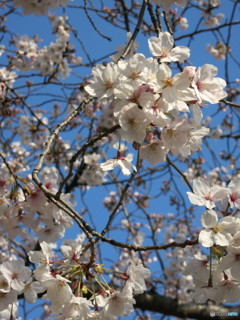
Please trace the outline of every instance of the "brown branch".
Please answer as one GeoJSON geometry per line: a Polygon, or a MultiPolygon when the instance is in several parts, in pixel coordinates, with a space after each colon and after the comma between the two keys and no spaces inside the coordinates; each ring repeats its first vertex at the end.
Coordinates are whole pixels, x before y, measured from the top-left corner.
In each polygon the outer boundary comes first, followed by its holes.
{"type": "Polygon", "coordinates": [[[174,163],[170,160],[168,156],[167,157],[167,161],[169,164],[171,166],[180,174],[188,186],[191,191],[193,192],[193,189],[186,176],[174,163]]]}
{"type": "Polygon", "coordinates": [[[122,15],[123,13],[126,29],[126,31],[129,32],[130,30],[129,22],[128,13],[128,9],[124,1],[125,0],[120,0],[121,5],[122,5],[123,11],[122,15]]]}
{"type": "Polygon", "coordinates": [[[76,152],[72,157],[69,162],[70,163],[69,172],[68,174],[60,184],[60,187],[56,195],[57,197],[58,199],[60,195],[64,186],[65,186],[68,180],[72,177],[73,167],[75,162],[80,155],[86,151],[86,149],[92,146],[98,141],[99,141],[103,138],[114,132],[120,128],[120,125],[118,124],[104,131],[97,136],[93,137],[93,138],[83,145],[83,147],[76,152]]]}
{"type": "Polygon", "coordinates": [[[166,14],[165,10],[163,13],[164,17],[164,21],[170,34],[173,35],[173,31],[170,25],[169,20],[169,16],[167,12],[166,14]]]}
{"type": "Polygon", "coordinates": [[[229,101],[225,99],[221,99],[220,101],[225,103],[225,104],[233,107],[240,108],[240,104],[236,104],[229,101]]]}
{"type": "Polygon", "coordinates": [[[202,320],[210,320],[214,319],[215,313],[218,320],[228,320],[231,318],[238,319],[240,312],[240,306],[227,306],[207,305],[192,303],[180,303],[175,299],[160,295],[156,293],[147,292],[140,295],[135,296],[136,303],[135,307],[145,311],[149,311],[154,312],[161,313],[165,315],[169,315],[185,319],[190,318],[202,320]],[[236,312],[236,316],[231,317],[227,314],[230,312],[236,312]],[[211,312],[212,316],[209,316],[211,312]]]}
{"type": "Polygon", "coordinates": [[[144,14],[147,3],[147,0],[143,0],[142,6],[140,11],[138,21],[134,31],[123,53],[118,60],[119,61],[120,59],[124,59],[127,55],[131,49],[132,46],[136,38],[138,33],[139,33],[140,29],[144,14]]]}
{"type": "Polygon", "coordinates": [[[111,41],[111,38],[105,35],[101,32],[100,31],[95,25],[95,24],[88,12],[86,1],[87,0],[84,0],[84,11],[90,23],[96,32],[102,37],[109,41],[111,41]]]}
{"type": "Polygon", "coordinates": [[[226,27],[232,25],[236,25],[240,24],[240,21],[233,21],[235,22],[227,23],[223,24],[218,26],[214,28],[208,28],[194,31],[194,32],[180,36],[175,38],[175,41],[185,38],[192,37],[196,35],[197,34],[211,31],[215,31],[220,29],[224,27],[226,27]]]}
{"type": "Polygon", "coordinates": [[[23,191],[24,197],[26,193],[26,189],[23,187],[21,185],[18,181],[18,177],[13,170],[10,165],[7,161],[5,157],[1,151],[0,152],[0,157],[1,157],[9,172],[12,176],[15,182],[16,186],[17,186],[23,191]]]}
{"type": "Polygon", "coordinates": [[[155,15],[153,11],[153,7],[152,4],[148,1],[147,6],[150,17],[153,24],[154,29],[158,37],[159,35],[162,30],[162,28],[160,24],[160,18],[158,21],[157,18],[156,19],[155,15]]]}
{"type": "Polygon", "coordinates": [[[137,171],[133,171],[129,180],[124,188],[122,192],[119,200],[117,204],[112,212],[104,229],[102,230],[101,235],[105,235],[108,230],[110,229],[111,225],[112,222],[118,210],[122,204],[125,196],[129,188],[137,173],[139,168],[139,164],[137,167],[137,171]]]}

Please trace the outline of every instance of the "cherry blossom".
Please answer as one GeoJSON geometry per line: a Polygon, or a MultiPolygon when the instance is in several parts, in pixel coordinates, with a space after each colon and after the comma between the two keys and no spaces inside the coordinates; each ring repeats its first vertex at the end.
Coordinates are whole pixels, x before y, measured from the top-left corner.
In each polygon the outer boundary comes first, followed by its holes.
{"type": "Polygon", "coordinates": [[[48,273],[50,270],[50,258],[52,255],[52,250],[50,245],[43,241],[44,242],[40,243],[41,251],[31,251],[28,253],[29,259],[31,262],[39,264],[39,266],[35,269],[34,274],[37,280],[39,280],[46,275],[48,275],[48,273]]]}
{"type": "Polygon", "coordinates": [[[223,90],[226,85],[226,83],[223,79],[215,77],[218,73],[218,69],[214,66],[209,64],[205,64],[205,65],[201,67],[197,70],[192,84],[197,96],[199,103],[209,102],[213,104],[219,102],[219,101],[227,96],[227,93],[223,90]]]}
{"type": "Polygon", "coordinates": [[[88,316],[90,316],[90,307],[92,307],[92,305],[91,301],[87,300],[88,299],[82,297],[78,297],[72,296],[71,301],[70,299],[69,303],[65,304],[61,312],[65,320],[67,318],[83,320],[88,319],[88,316]]]}
{"type": "Polygon", "coordinates": [[[148,40],[149,46],[151,52],[154,57],[160,58],[161,62],[169,62],[173,61],[175,62],[177,61],[182,62],[190,57],[190,48],[181,46],[175,47],[173,49],[174,41],[171,35],[167,32],[161,32],[158,37],[153,37],[148,40]]]}
{"type": "Polygon", "coordinates": [[[92,71],[94,79],[94,82],[85,87],[85,90],[91,95],[96,96],[100,99],[103,98],[107,98],[111,97],[114,93],[115,88],[116,88],[119,83],[119,73],[118,68],[115,63],[110,63],[105,67],[98,65],[92,69],[92,71]]]}
{"type": "Polygon", "coordinates": [[[132,142],[135,141],[139,143],[142,143],[146,135],[146,128],[148,120],[146,116],[143,111],[139,110],[140,109],[136,106],[132,104],[130,107],[130,105],[123,109],[119,116],[119,123],[121,127],[121,129],[120,133],[122,138],[128,142],[132,142]]]}
{"type": "Polygon", "coordinates": [[[204,212],[201,218],[202,225],[206,228],[200,231],[199,238],[199,242],[205,247],[211,247],[215,244],[221,246],[227,246],[232,242],[232,237],[235,233],[239,227],[238,220],[234,217],[230,216],[224,217],[218,222],[218,217],[216,211],[212,210],[208,210],[204,212]]]}
{"type": "Polygon", "coordinates": [[[160,141],[154,140],[156,141],[152,141],[148,144],[143,145],[140,149],[140,158],[147,160],[151,165],[155,165],[160,162],[165,161],[166,157],[166,149],[163,143],[160,141]]]}
{"type": "Polygon", "coordinates": [[[230,271],[225,271],[223,274],[223,272],[215,274],[216,287],[217,291],[215,298],[216,303],[218,303],[218,304],[223,301],[227,301],[231,303],[234,303],[238,301],[238,297],[240,290],[240,282],[234,279],[230,271]]]}
{"type": "Polygon", "coordinates": [[[186,5],[186,0],[151,0],[151,1],[156,3],[157,4],[162,6],[164,11],[167,12],[170,10],[171,5],[176,4],[181,7],[185,7],[186,5]]]}
{"type": "MultiPolygon", "coordinates": [[[[17,301],[17,298],[18,292],[14,290],[9,291],[11,292],[4,293],[0,292],[0,298],[1,296],[0,303],[0,312],[3,311],[4,311],[10,307],[10,309],[11,309],[13,303],[17,301]]],[[[10,310],[8,310],[7,314],[11,313],[11,310],[10,310]]]]}
{"type": "Polygon", "coordinates": [[[230,206],[232,207],[237,206],[235,207],[240,208],[240,191],[237,190],[240,190],[240,179],[237,177],[236,177],[229,183],[228,188],[230,189],[230,193],[228,194],[228,198],[230,206]]]}
{"type": "Polygon", "coordinates": [[[11,288],[17,291],[21,291],[24,287],[24,282],[26,282],[29,278],[31,276],[32,272],[29,268],[25,266],[25,264],[23,260],[18,260],[16,261],[12,260],[14,261],[4,262],[1,266],[1,271],[3,275],[9,282],[11,286],[11,288]]]}
{"type": "Polygon", "coordinates": [[[190,83],[191,82],[187,74],[185,73],[181,73],[177,74],[172,77],[172,70],[167,66],[168,65],[164,63],[162,64],[161,64],[158,71],[156,75],[159,87],[157,90],[162,93],[162,96],[164,100],[168,103],[173,103],[177,100],[182,100],[183,95],[185,100],[186,101],[194,100],[194,95],[193,90],[189,89],[190,83]]]}
{"type": "Polygon", "coordinates": [[[202,178],[198,178],[193,180],[193,193],[191,192],[187,192],[190,202],[199,206],[205,206],[209,209],[211,209],[215,207],[215,202],[221,201],[222,200],[228,195],[229,191],[227,188],[219,187],[221,186],[215,185],[211,186],[208,181],[202,178]]]}
{"type": "Polygon", "coordinates": [[[59,275],[56,275],[56,277],[50,277],[46,280],[41,282],[42,286],[46,288],[47,292],[46,297],[51,300],[51,310],[54,312],[59,312],[59,311],[64,304],[69,303],[73,295],[72,291],[69,285],[70,281],[59,275]]]}
{"type": "Polygon", "coordinates": [[[135,304],[135,300],[132,296],[132,291],[130,290],[126,287],[125,286],[122,292],[116,291],[110,294],[101,301],[103,302],[99,304],[103,306],[103,311],[104,317],[112,319],[115,319],[115,317],[124,316],[129,315],[133,310],[133,304],[135,304]]]}
{"type": "Polygon", "coordinates": [[[132,288],[135,294],[140,294],[144,292],[147,288],[146,289],[145,279],[149,278],[151,274],[150,270],[144,267],[140,264],[135,265],[135,264],[132,263],[128,268],[126,272],[126,273],[128,276],[129,277],[126,283],[126,284],[132,288]]]}
{"type": "Polygon", "coordinates": [[[5,293],[10,291],[11,289],[11,283],[8,278],[3,275],[5,274],[0,273],[0,292],[1,292],[5,293]]]}
{"type": "Polygon", "coordinates": [[[116,159],[110,159],[100,165],[100,166],[103,171],[107,171],[112,170],[116,167],[119,166],[121,169],[123,174],[126,176],[130,175],[132,170],[137,171],[136,167],[131,163],[133,156],[132,154],[129,154],[125,157],[124,157],[119,154],[116,159]]]}
{"type": "Polygon", "coordinates": [[[56,10],[59,6],[60,5],[66,6],[67,4],[70,0],[56,0],[58,1],[47,0],[39,1],[41,2],[34,0],[30,0],[26,1],[22,0],[15,0],[15,4],[14,2],[15,7],[19,8],[23,8],[23,11],[25,15],[32,13],[33,13],[38,16],[41,15],[47,14],[49,9],[54,9],[56,10]]]}
{"type": "Polygon", "coordinates": [[[31,279],[30,277],[25,284],[24,290],[23,288],[24,297],[28,303],[32,304],[35,303],[38,297],[38,293],[41,293],[46,290],[42,287],[38,281],[33,281],[32,277],[31,279]]]}

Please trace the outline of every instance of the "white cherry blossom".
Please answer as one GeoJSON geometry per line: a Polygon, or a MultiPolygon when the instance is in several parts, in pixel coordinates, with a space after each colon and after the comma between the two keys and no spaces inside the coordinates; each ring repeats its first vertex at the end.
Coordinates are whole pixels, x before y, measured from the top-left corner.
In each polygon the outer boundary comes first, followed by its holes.
{"type": "Polygon", "coordinates": [[[71,300],[63,306],[62,312],[61,312],[65,320],[70,318],[73,319],[84,320],[88,319],[88,315],[89,316],[91,311],[90,308],[92,305],[91,301],[87,300],[87,299],[82,297],[78,297],[72,296],[71,300]]]}
{"type": "Polygon", "coordinates": [[[209,209],[211,209],[215,207],[215,202],[221,201],[228,195],[229,191],[227,188],[222,187],[218,185],[215,185],[211,186],[209,182],[206,180],[202,178],[198,178],[193,180],[193,193],[191,192],[187,192],[190,202],[196,205],[201,206],[205,206],[209,209]]]}
{"type": "Polygon", "coordinates": [[[229,270],[225,270],[225,272],[219,272],[215,273],[214,277],[215,283],[216,281],[216,286],[215,286],[217,290],[215,298],[216,303],[219,304],[223,302],[234,303],[238,301],[239,300],[240,288],[240,283],[238,280],[234,279],[230,271],[229,270]]]}
{"type": "Polygon", "coordinates": [[[39,266],[34,270],[34,274],[37,280],[41,280],[42,278],[46,276],[48,277],[48,273],[50,269],[50,259],[53,253],[52,254],[52,250],[51,246],[44,241],[41,244],[40,242],[41,250],[42,251],[31,251],[28,253],[29,259],[31,262],[39,264],[39,266]]]}
{"type": "Polygon", "coordinates": [[[116,88],[119,83],[119,71],[117,65],[111,62],[110,64],[109,62],[105,68],[103,65],[98,65],[92,69],[93,79],[94,77],[93,83],[86,86],[85,89],[90,95],[98,97],[99,99],[108,98],[112,97],[114,93],[114,89],[116,88]]]}
{"type": "Polygon", "coordinates": [[[42,292],[46,290],[40,285],[41,284],[37,281],[33,281],[32,277],[31,279],[30,277],[27,282],[26,281],[25,286],[23,290],[25,300],[29,303],[31,304],[35,303],[38,297],[38,295],[37,294],[42,292]]]}
{"type": "Polygon", "coordinates": [[[232,209],[234,206],[240,209],[240,178],[238,177],[236,177],[229,183],[228,187],[230,191],[228,195],[228,196],[229,203],[232,209]]]}
{"type": "Polygon", "coordinates": [[[146,79],[144,76],[143,70],[145,67],[147,62],[146,57],[142,54],[135,54],[127,60],[121,60],[118,62],[118,66],[121,73],[122,80],[127,82],[131,84],[133,83],[137,83],[140,85],[144,83],[146,83],[146,79]]]}
{"type": "Polygon", "coordinates": [[[167,66],[168,65],[164,63],[160,65],[156,75],[158,86],[159,84],[158,92],[163,94],[162,95],[163,99],[168,103],[175,103],[176,100],[182,100],[182,97],[184,97],[184,101],[188,101],[193,100],[193,94],[190,88],[188,91],[191,81],[189,77],[186,73],[179,73],[175,75],[172,78],[172,70],[167,66]]]}
{"type": "Polygon", "coordinates": [[[24,283],[28,280],[32,273],[31,269],[25,266],[24,261],[22,260],[14,260],[12,261],[8,261],[4,262],[1,266],[1,271],[4,276],[9,282],[11,286],[11,288],[15,290],[20,292],[24,287],[24,283]]]}
{"type": "Polygon", "coordinates": [[[173,4],[176,4],[181,7],[185,7],[187,2],[186,0],[150,0],[153,2],[157,4],[162,6],[162,7],[165,12],[169,12],[170,9],[173,4]]]}
{"type": "Polygon", "coordinates": [[[26,0],[28,1],[22,0],[15,0],[14,3],[15,7],[18,8],[22,8],[25,15],[33,13],[34,14],[38,16],[42,15],[47,14],[49,9],[54,9],[54,10],[58,9],[59,5],[61,5],[66,6],[67,4],[70,0],[53,0],[55,1],[49,0],[43,0],[39,1],[33,0],[26,0]]]}
{"type": "Polygon", "coordinates": [[[12,305],[13,303],[17,301],[17,299],[18,291],[12,290],[6,293],[0,292],[0,312],[6,310],[10,304],[12,305]]]}
{"type": "Polygon", "coordinates": [[[132,296],[132,291],[128,289],[130,288],[124,287],[123,292],[115,291],[102,300],[103,313],[105,317],[107,316],[115,317],[126,316],[130,314],[133,310],[133,304],[135,304],[135,300],[132,296]]]}
{"type": "Polygon", "coordinates": [[[157,97],[157,98],[154,102],[149,105],[147,105],[145,104],[143,109],[150,121],[156,125],[160,127],[164,127],[169,124],[170,124],[171,120],[169,118],[165,113],[166,113],[170,110],[169,109],[170,104],[166,103],[161,97],[157,97]]]}
{"type": "Polygon", "coordinates": [[[172,121],[170,124],[163,128],[161,136],[162,141],[167,150],[171,150],[171,152],[175,155],[181,152],[181,149],[184,144],[188,141],[188,132],[190,128],[190,126],[189,122],[184,119],[179,119],[172,121]]]}
{"type": "Polygon", "coordinates": [[[208,210],[204,212],[201,218],[202,225],[206,228],[200,231],[198,241],[205,247],[211,247],[215,244],[221,246],[227,246],[231,243],[232,239],[232,235],[236,232],[238,224],[236,218],[231,216],[224,217],[218,222],[218,216],[215,210],[208,210]]]}
{"type": "Polygon", "coordinates": [[[135,141],[139,143],[142,143],[146,135],[146,128],[148,120],[144,112],[134,105],[129,106],[123,109],[119,116],[119,123],[121,127],[121,132],[120,130],[121,137],[127,141],[127,142],[131,142],[135,141]]]}
{"type": "Polygon", "coordinates": [[[174,40],[170,33],[166,32],[161,32],[158,37],[153,37],[148,40],[149,47],[151,52],[153,56],[158,58],[163,62],[169,62],[173,61],[174,62],[178,61],[182,63],[184,61],[189,58],[190,54],[190,49],[187,47],[182,46],[178,46],[173,48],[174,44],[174,40]]]}
{"type": "Polygon", "coordinates": [[[155,165],[159,163],[160,162],[165,161],[166,157],[166,149],[162,142],[157,140],[153,140],[155,141],[151,141],[149,144],[145,144],[140,147],[140,158],[148,161],[151,165],[155,165]]]}
{"type": "MultiPolygon", "coordinates": [[[[10,291],[11,289],[11,283],[9,279],[7,278],[9,277],[5,277],[4,274],[0,273],[0,293],[6,293],[10,291]]],[[[0,269],[1,271],[1,267],[0,269]]]]}
{"type": "Polygon", "coordinates": [[[112,170],[116,167],[119,166],[121,169],[123,174],[126,176],[130,175],[132,170],[137,171],[136,167],[131,163],[133,156],[132,154],[129,154],[125,157],[124,157],[120,155],[117,156],[117,158],[110,159],[100,165],[100,166],[103,171],[107,171],[112,170]]]}
{"type": "Polygon", "coordinates": [[[209,102],[212,104],[218,103],[219,101],[227,96],[227,93],[223,90],[226,86],[226,82],[223,79],[215,77],[217,75],[218,71],[217,67],[214,66],[209,64],[205,64],[204,66],[198,68],[195,75],[192,83],[193,87],[195,90],[199,103],[209,102]]]}
{"type": "Polygon", "coordinates": [[[205,280],[209,278],[210,271],[209,268],[209,262],[207,256],[201,256],[200,254],[196,254],[192,260],[188,261],[184,271],[184,274],[190,274],[196,279],[200,281],[207,281],[205,280]]]}
{"type": "Polygon", "coordinates": [[[61,311],[61,307],[65,304],[69,303],[73,295],[72,290],[68,284],[69,283],[71,283],[71,281],[66,279],[58,274],[54,277],[52,277],[46,280],[41,282],[42,286],[46,288],[47,289],[47,293],[46,295],[47,299],[50,299],[52,304],[51,308],[53,312],[59,312],[59,307],[61,311]]]}
{"type": "Polygon", "coordinates": [[[126,272],[129,278],[126,283],[126,285],[130,286],[135,294],[140,294],[144,292],[147,288],[146,289],[145,279],[149,278],[151,274],[150,270],[144,267],[142,266],[144,265],[132,263],[128,268],[126,272]]]}

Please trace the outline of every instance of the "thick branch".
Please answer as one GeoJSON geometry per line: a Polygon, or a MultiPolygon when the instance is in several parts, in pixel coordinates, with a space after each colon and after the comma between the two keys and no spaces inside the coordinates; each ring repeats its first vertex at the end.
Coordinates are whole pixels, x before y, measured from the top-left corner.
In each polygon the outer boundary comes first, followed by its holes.
{"type": "MultiPolygon", "coordinates": [[[[234,306],[226,306],[206,305],[191,303],[180,303],[176,300],[165,296],[160,295],[156,293],[143,293],[143,294],[135,296],[136,303],[135,307],[145,311],[149,311],[178,317],[183,318],[189,318],[203,320],[213,320],[213,313],[219,313],[216,316],[218,320],[229,320],[230,316],[226,315],[230,312],[235,312],[240,316],[240,307],[234,306]],[[209,316],[211,312],[212,316],[209,316]],[[223,314],[220,316],[219,314],[223,314]]],[[[237,319],[239,317],[237,316],[231,318],[237,319]]]]}

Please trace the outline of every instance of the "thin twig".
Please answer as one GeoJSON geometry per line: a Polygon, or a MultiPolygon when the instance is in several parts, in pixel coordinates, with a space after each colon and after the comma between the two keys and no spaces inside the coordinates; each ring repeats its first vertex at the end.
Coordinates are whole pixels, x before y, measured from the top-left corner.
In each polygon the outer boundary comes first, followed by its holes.
{"type": "Polygon", "coordinates": [[[169,17],[168,12],[167,14],[164,10],[163,14],[164,16],[164,20],[167,28],[170,34],[173,35],[173,31],[170,25],[169,21],[169,17]]]}
{"type": "Polygon", "coordinates": [[[224,27],[226,27],[232,25],[236,25],[240,24],[240,21],[235,21],[231,23],[226,23],[213,28],[208,28],[195,31],[191,33],[180,36],[175,38],[175,41],[180,40],[184,38],[192,37],[196,35],[196,34],[203,33],[205,32],[218,30],[224,27]]]}
{"type": "Polygon", "coordinates": [[[186,176],[173,162],[168,158],[170,157],[167,157],[167,161],[169,164],[170,165],[180,174],[188,186],[193,193],[193,189],[186,176]]]}
{"type": "Polygon", "coordinates": [[[7,161],[5,157],[1,151],[0,152],[0,156],[2,159],[8,170],[14,179],[15,182],[18,187],[22,190],[24,195],[25,195],[26,190],[20,185],[22,184],[19,184],[18,180],[18,176],[16,175],[11,167],[7,161]]]}
{"type": "Polygon", "coordinates": [[[74,164],[77,159],[81,154],[85,152],[85,150],[91,146],[92,146],[98,141],[107,136],[111,133],[115,132],[116,130],[120,128],[120,125],[118,124],[114,126],[108,129],[107,129],[98,135],[99,136],[94,137],[82,146],[72,157],[69,162],[70,166],[69,167],[69,172],[67,176],[65,178],[60,184],[60,187],[56,195],[58,199],[60,195],[64,186],[65,186],[67,182],[72,176],[73,168],[74,168],[74,164]]]}
{"type": "MultiPolygon", "coordinates": [[[[137,166],[137,171],[133,171],[129,180],[123,190],[120,198],[117,204],[112,212],[104,229],[102,230],[101,235],[105,235],[106,233],[110,228],[112,222],[117,212],[121,205],[128,190],[137,173],[139,168],[139,163],[137,166]]],[[[139,160],[139,155],[138,158],[139,160]]]]}
{"type": "Polygon", "coordinates": [[[140,11],[138,21],[134,31],[123,53],[118,60],[123,59],[127,56],[130,51],[133,44],[136,38],[138,33],[139,33],[140,29],[144,14],[147,3],[147,0],[143,0],[142,6],[140,11]]]}
{"type": "Polygon", "coordinates": [[[99,30],[95,25],[93,21],[88,12],[86,1],[87,0],[84,0],[84,11],[86,15],[89,20],[89,21],[96,32],[102,37],[109,41],[111,41],[111,38],[105,35],[99,31],[99,30]]]}
{"type": "Polygon", "coordinates": [[[52,144],[55,139],[60,132],[66,124],[68,124],[73,118],[77,116],[80,111],[82,111],[85,106],[93,100],[93,98],[89,98],[81,102],[77,109],[72,112],[69,116],[69,117],[65,119],[62,123],[58,124],[56,128],[53,130],[45,144],[45,148],[42,154],[40,155],[39,160],[37,166],[33,169],[32,173],[33,177],[33,179],[38,185],[40,182],[40,181],[38,177],[38,174],[42,167],[44,159],[49,152],[52,144]]]}
{"type": "Polygon", "coordinates": [[[148,1],[147,6],[148,10],[151,20],[153,24],[153,26],[158,37],[159,35],[162,30],[161,26],[159,29],[160,22],[160,18],[158,23],[158,17],[156,18],[154,13],[152,4],[149,2],[148,1]]]}
{"type": "Polygon", "coordinates": [[[233,107],[240,108],[240,104],[236,104],[229,101],[225,99],[224,99],[219,100],[225,103],[225,104],[233,107]]]}

